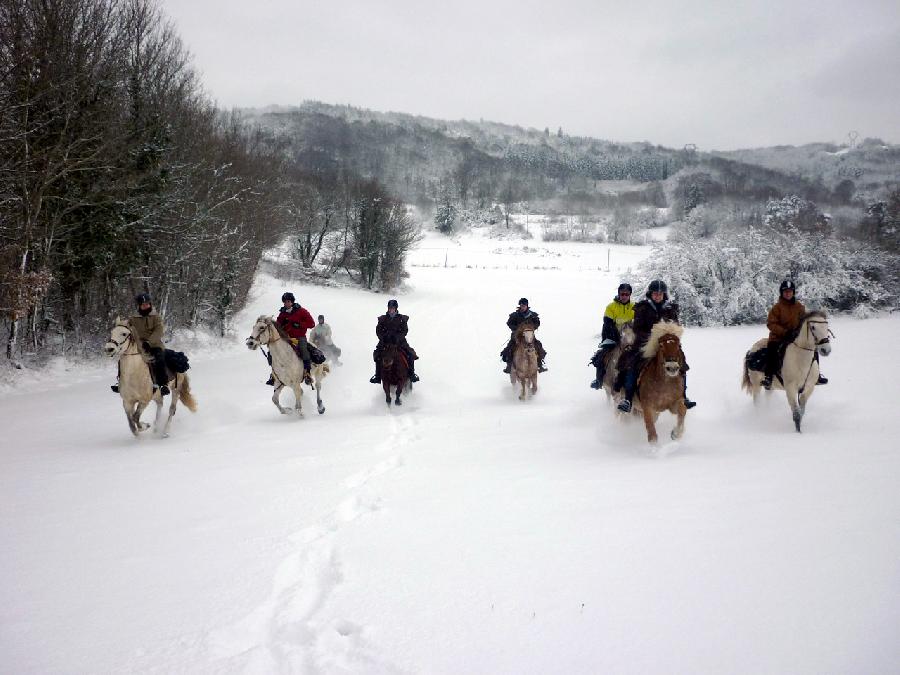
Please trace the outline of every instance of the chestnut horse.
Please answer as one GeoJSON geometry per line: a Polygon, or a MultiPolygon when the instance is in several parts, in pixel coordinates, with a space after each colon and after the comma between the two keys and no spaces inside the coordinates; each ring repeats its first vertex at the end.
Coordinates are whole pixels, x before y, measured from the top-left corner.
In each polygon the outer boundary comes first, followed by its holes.
{"type": "MultiPolygon", "coordinates": [[[[825,312],[820,311],[812,311],[805,314],[798,329],[797,334],[786,346],[780,373],[773,381],[772,388],[783,388],[790,406],[796,431],[801,433],[801,422],[805,412],[806,403],[814,391],[819,375],[819,367],[817,355],[828,356],[831,351],[830,336],[832,336],[825,312]]],[[[749,362],[753,353],[767,346],[767,339],[763,338],[755,343],[744,357],[742,388],[748,392],[756,404],[764,374],[760,371],[750,369],[749,362]]]]}
{"type": "Polygon", "coordinates": [[[408,357],[404,350],[396,342],[385,341],[382,347],[381,356],[381,377],[386,403],[391,406],[391,386],[395,388],[394,404],[402,406],[401,395],[406,385],[412,390],[412,383],[408,381],[409,375],[409,368],[408,357]]]}
{"type": "Polygon", "coordinates": [[[517,382],[521,385],[520,400],[525,400],[537,392],[538,359],[534,335],[535,329],[532,324],[526,322],[518,326],[515,333],[515,343],[511,357],[510,382],[515,387],[517,382]]]}
{"type": "Polygon", "coordinates": [[[683,333],[683,328],[674,322],[662,321],[653,326],[649,339],[641,351],[646,361],[641,370],[638,380],[638,393],[635,398],[635,411],[639,408],[642,412],[649,442],[654,444],[658,439],[655,423],[661,411],[667,410],[677,416],[677,423],[671,434],[671,439],[676,440],[683,435],[685,418],[687,410],[684,400],[684,377],[682,371],[684,364],[680,338],[683,333]]]}

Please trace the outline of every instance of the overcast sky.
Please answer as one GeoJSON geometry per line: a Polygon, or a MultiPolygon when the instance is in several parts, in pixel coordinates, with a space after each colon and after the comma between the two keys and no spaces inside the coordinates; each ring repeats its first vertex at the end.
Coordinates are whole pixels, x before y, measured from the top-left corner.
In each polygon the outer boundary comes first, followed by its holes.
{"type": "Polygon", "coordinates": [[[453,3],[413,0],[159,0],[191,51],[207,92],[222,106],[294,105],[309,99],[451,119],[484,119],[593,136],[616,141],[649,141],[675,147],[694,142],[703,150],[823,141],[846,142],[848,131],[900,143],[900,2],[893,0],[786,0],[763,2],[680,0],[544,0],[457,0],[453,3]]]}

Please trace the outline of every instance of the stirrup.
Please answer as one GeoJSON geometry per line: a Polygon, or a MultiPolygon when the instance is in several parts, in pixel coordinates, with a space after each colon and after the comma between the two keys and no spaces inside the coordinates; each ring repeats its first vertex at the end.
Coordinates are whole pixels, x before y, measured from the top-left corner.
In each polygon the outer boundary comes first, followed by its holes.
{"type": "Polygon", "coordinates": [[[623,413],[627,413],[631,412],[632,408],[632,403],[628,398],[624,399],[618,404],[617,409],[623,413]]]}
{"type": "Polygon", "coordinates": [[[538,373],[547,372],[548,369],[543,365],[541,364],[539,364],[538,369],[538,373]]]}
{"type": "Polygon", "coordinates": [[[119,393],[119,385],[117,384],[113,384],[115,385],[111,385],[110,387],[113,393],[119,393]]]}

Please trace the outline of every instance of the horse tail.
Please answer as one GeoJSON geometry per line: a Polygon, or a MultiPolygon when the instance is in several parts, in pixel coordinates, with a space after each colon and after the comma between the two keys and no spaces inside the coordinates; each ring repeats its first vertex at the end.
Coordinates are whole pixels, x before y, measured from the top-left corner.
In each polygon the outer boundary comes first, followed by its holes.
{"type": "Polygon", "coordinates": [[[182,403],[192,412],[196,412],[197,408],[197,402],[193,397],[190,388],[189,379],[185,374],[181,385],[178,389],[179,398],[181,403],[182,403]]]}
{"type": "Polygon", "coordinates": [[[742,389],[748,392],[752,390],[752,384],[749,375],[749,364],[748,366],[749,351],[745,356],[743,363],[742,389]]]}

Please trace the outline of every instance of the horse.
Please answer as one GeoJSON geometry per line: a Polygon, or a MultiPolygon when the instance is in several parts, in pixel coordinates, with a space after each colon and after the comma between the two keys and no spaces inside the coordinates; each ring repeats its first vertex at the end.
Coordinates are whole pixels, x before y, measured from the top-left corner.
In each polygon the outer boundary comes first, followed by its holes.
{"type": "Polygon", "coordinates": [[[515,342],[511,357],[510,379],[513,387],[519,382],[521,389],[518,399],[523,401],[537,393],[538,359],[534,335],[535,329],[532,324],[527,322],[519,325],[515,333],[515,342]]]}
{"type": "Polygon", "coordinates": [[[632,321],[624,323],[620,330],[620,341],[611,349],[605,355],[605,361],[606,367],[602,384],[602,387],[606,393],[608,402],[614,402],[616,398],[615,383],[619,375],[618,363],[620,357],[624,351],[632,346],[635,340],[635,336],[632,321]]]}
{"type": "MultiPolygon", "coordinates": [[[[819,375],[819,367],[817,355],[828,356],[831,351],[830,335],[832,336],[825,311],[809,311],[803,317],[795,336],[786,344],[780,375],[773,379],[772,387],[784,390],[791,410],[796,431],[801,433],[801,424],[807,402],[814,391],[819,375]]],[[[756,405],[765,373],[750,368],[751,356],[767,345],[768,340],[764,338],[757,341],[746,354],[743,360],[742,388],[751,395],[756,405]]]]}
{"type": "Polygon", "coordinates": [[[105,344],[103,349],[107,356],[118,359],[119,373],[119,390],[129,427],[135,437],[151,426],[139,420],[141,415],[152,399],[157,405],[153,432],[162,437],[167,437],[179,400],[192,412],[196,412],[197,404],[191,393],[189,377],[183,373],[175,373],[167,384],[170,390],[170,401],[168,417],[161,431],[159,426],[164,400],[158,389],[154,389],[147,356],[140,348],[128,321],[118,317],[111,331],[110,338],[105,344]]]}
{"type": "MultiPolygon", "coordinates": [[[[244,341],[249,350],[255,350],[263,345],[269,346],[268,356],[275,380],[275,387],[271,401],[283,415],[289,413],[290,409],[280,406],[280,395],[285,386],[291,387],[295,396],[295,410],[302,418],[302,390],[304,370],[302,361],[297,355],[291,343],[290,338],[275,322],[270,316],[262,315],[254,323],[250,336],[244,341]]],[[[322,381],[330,371],[328,363],[324,362],[320,364],[312,363],[311,374],[314,383],[310,385],[316,392],[318,414],[323,414],[326,410],[321,398],[322,381]]],[[[310,342],[310,346],[316,346],[310,342]]]]}
{"type": "Polygon", "coordinates": [[[635,396],[633,411],[642,413],[649,443],[655,443],[658,439],[655,423],[660,413],[666,410],[677,416],[676,426],[671,433],[672,440],[678,440],[684,433],[684,423],[687,410],[684,400],[684,377],[682,371],[684,364],[680,339],[683,333],[683,327],[673,322],[661,321],[652,327],[649,339],[642,349],[641,355],[645,360],[638,377],[638,391],[635,396]]]}
{"type": "Polygon", "coordinates": [[[381,349],[380,363],[381,367],[381,380],[387,405],[391,406],[391,386],[395,388],[394,404],[402,406],[401,395],[406,385],[412,390],[412,383],[408,382],[409,370],[408,357],[403,348],[395,342],[385,341],[381,349]]]}

